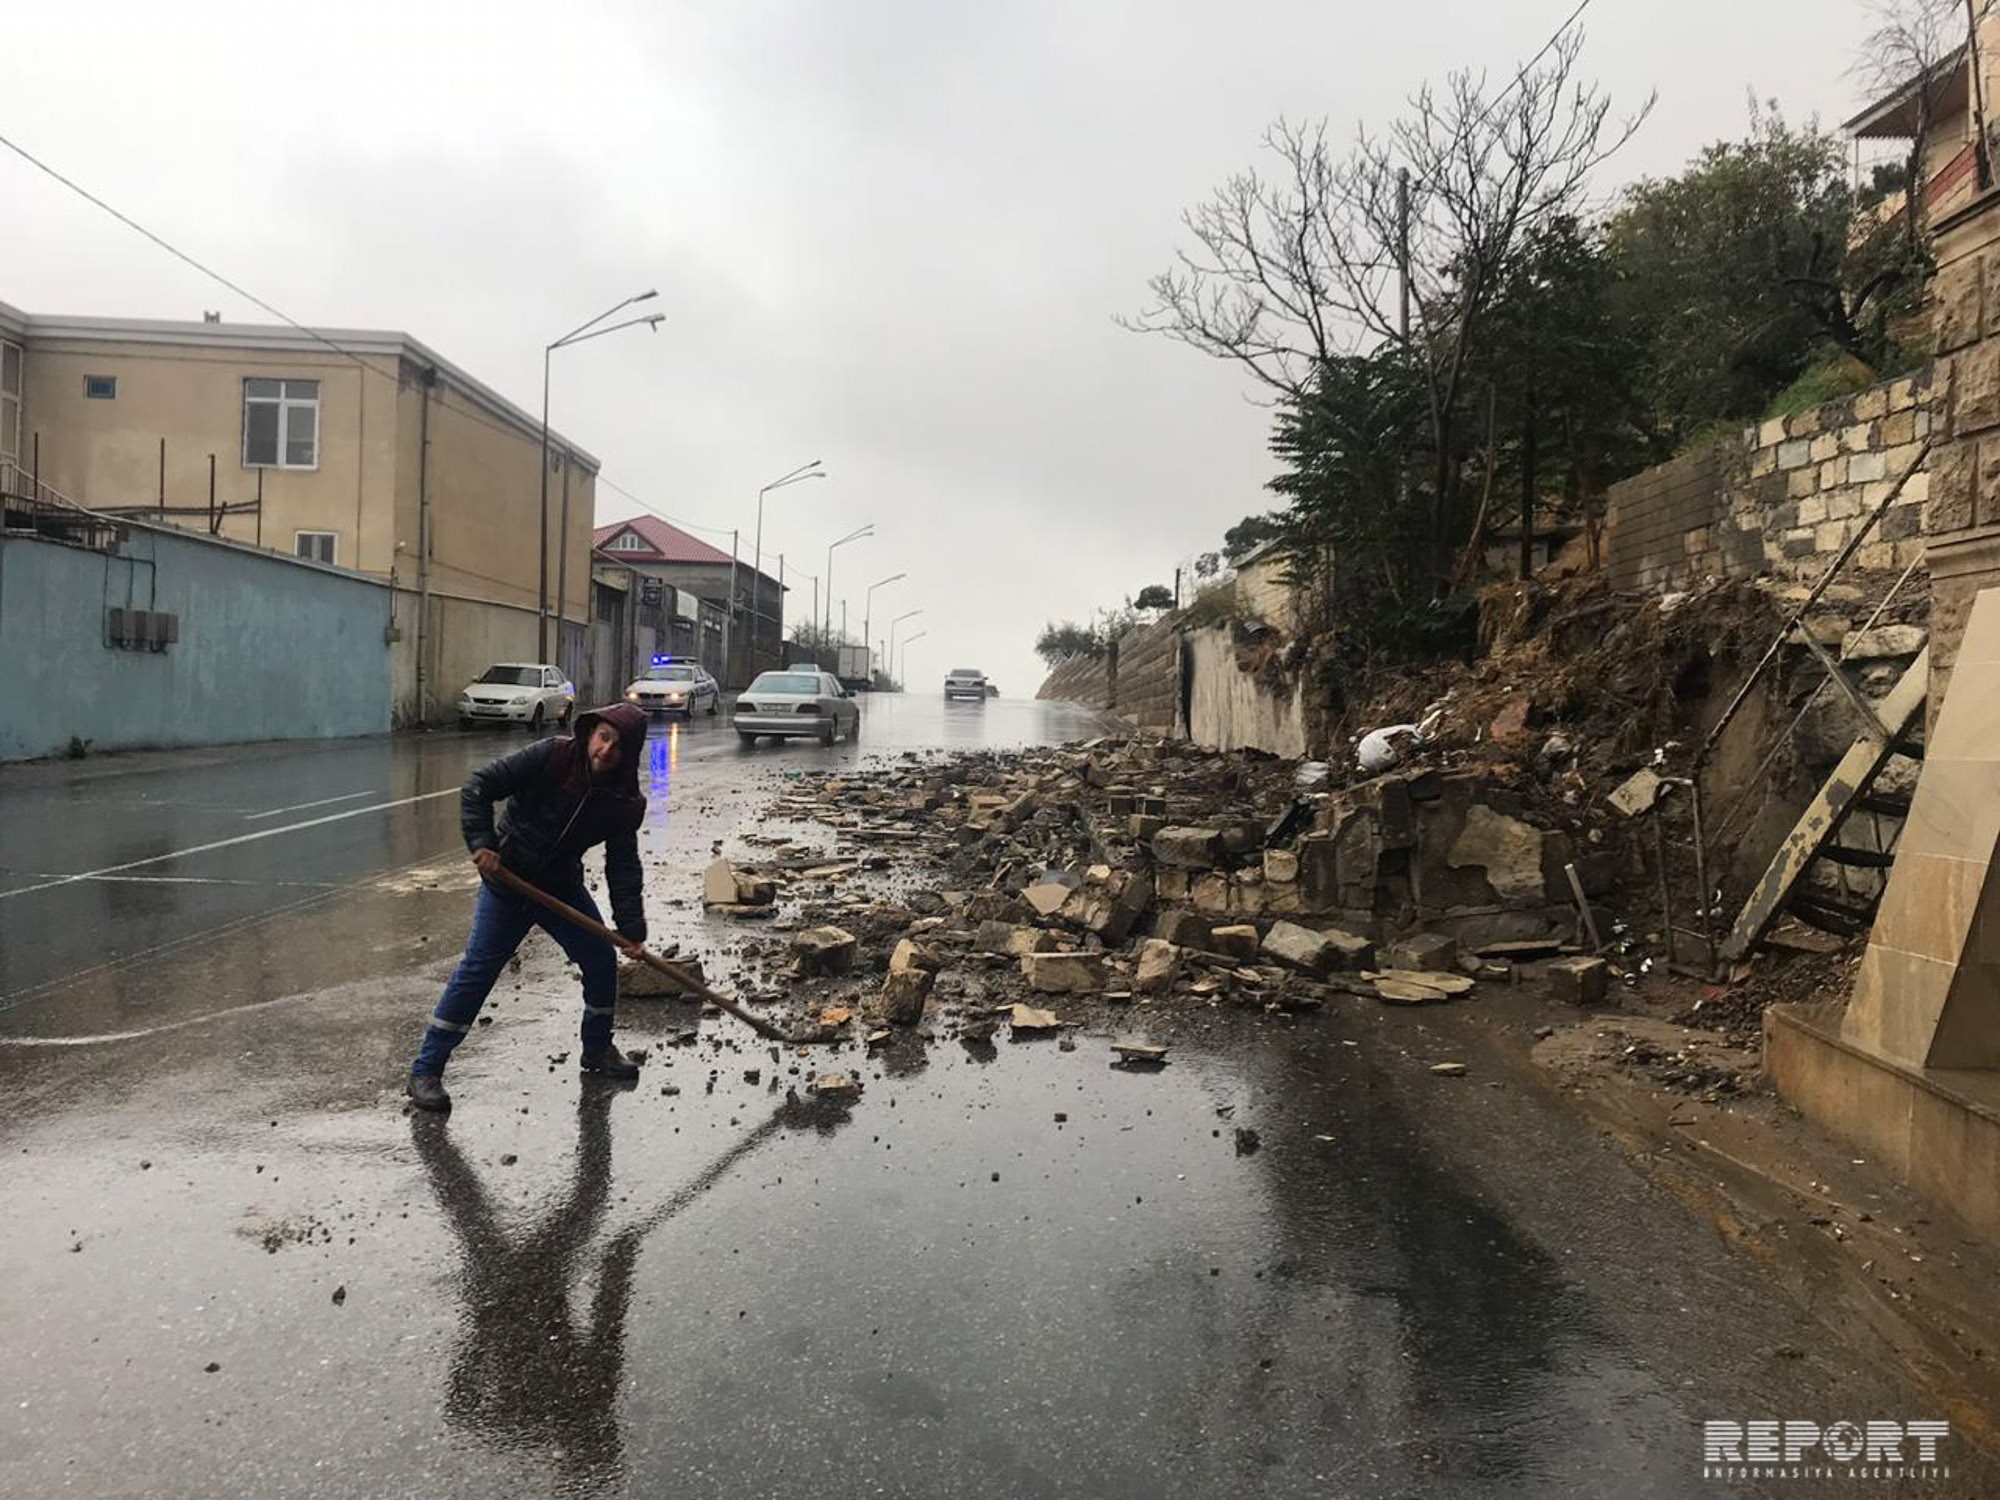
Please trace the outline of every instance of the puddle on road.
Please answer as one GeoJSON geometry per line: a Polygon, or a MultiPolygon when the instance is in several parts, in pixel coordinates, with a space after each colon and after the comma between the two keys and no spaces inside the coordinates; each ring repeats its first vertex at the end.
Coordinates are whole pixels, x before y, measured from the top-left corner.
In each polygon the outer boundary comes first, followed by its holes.
{"type": "MultiPolygon", "coordinates": [[[[520,1458],[560,1451],[571,1479],[639,1495],[785,1493],[1195,1495],[1273,1491],[1352,1494],[1461,1493],[1475,1471],[1496,1491],[1559,1492],[1593,1443],[1607,1445],[1600,1476],[1678,1429],[1670,1410],[1600,1346],[1553,1265],[1418,1157],[1406,1125],[1341,1103],[1339,1080],[1310,1088],[1265,1045],[1222,1059],[1182,1049],[1160,1073],[1114,1070],[1107,1037],[1087,1036],[1068,1054],[1054,1042],[910,1045],[863,1065],[854,1050],[772,1060],[764,1046],[657,1050],[638,1090],[586,1099],[573,1140],[557,1140],[544,1108],[534,1123],[493,1122],[544,1183],[514,1239],[482,1239],[477,1214],[461,1225],[463,1302],[446,1387],[477,1395],[443,1413],[462,1435],[520,1458]],[[785,1102],[813,1066],[859,1072],[867,1090],[849,1111],[785,1102]],[[1546,1449],[1546,1431],[1595,1434],[1546,1449]],[[1239,1125],[1260,1133],[1254,1152],[1238,1147],[1239,1125]]],[[[478,1205],[484,1172],[462,1157],[440,1173],[437,1146],[424,1152],[447,1205],[478,1205]]],[[[481,1131],[478,1155],[503,1149],[481,1131]]]]}

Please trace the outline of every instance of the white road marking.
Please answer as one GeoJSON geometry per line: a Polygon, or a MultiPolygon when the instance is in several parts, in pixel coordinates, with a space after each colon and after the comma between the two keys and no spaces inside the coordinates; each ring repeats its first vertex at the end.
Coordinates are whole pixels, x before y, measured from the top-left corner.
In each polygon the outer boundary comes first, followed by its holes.
{"type": "Polygon", "coordinates": [[[126,863],[0,892],[0,901],[145,867],[292,833],[355,817],[459,794],[459,788],[454,787],[447,790],[413,796],[331,814],[275,828],[263,830],[126,863]]]}
{"type": "Polygon", "coordinates": [[[20,872],[28,878],[46,882],[51,885],[74,881],[93,883],[133,883],[187,885],[243,886],[259,888],[300,888],[320,890],[332,890],[341,888],[337,882],[230,878],[218,877],[183,877],[148,875],[114,875],[64,876],[49,872],[20,872]]]}
{"type": "Polygon", "coordinates": [[[290,812],[302,811],[346,801],[354,800],[374,794],[373,789],[369,789],[352,793],[244,815],[245,821],[256,821],[290,812]]]}

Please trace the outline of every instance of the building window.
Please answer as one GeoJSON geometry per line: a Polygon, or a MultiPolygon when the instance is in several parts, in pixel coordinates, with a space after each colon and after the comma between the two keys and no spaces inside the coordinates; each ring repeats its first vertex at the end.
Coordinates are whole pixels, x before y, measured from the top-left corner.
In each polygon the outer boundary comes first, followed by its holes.
{"type": "Polygon", "coordinates": [[[296,555],[301,558],[329,565],[337,564],[337,534],[332,532],[300,531],[296,533],[296,555]]]}
{"type": "Polygon", "coordinates": [[[627,531],[613,538],[606,549],[610,551],[634,552],[648,549],[646,542],[635,532],[627,531]]]}
{"type": "Polygon", "coordinates": [[[116,378],[112,376],[94,375],[85,375],[84,380],[84,394],[87,399],[102,400],[111,400],[116,398],[116,378]]]}
{"type": "Polygon", "coordinates": [[[244,381],[244,418],[243,461],[245,467],[316,468],[319,403],[319,381],[251,378],[244,381]]]}

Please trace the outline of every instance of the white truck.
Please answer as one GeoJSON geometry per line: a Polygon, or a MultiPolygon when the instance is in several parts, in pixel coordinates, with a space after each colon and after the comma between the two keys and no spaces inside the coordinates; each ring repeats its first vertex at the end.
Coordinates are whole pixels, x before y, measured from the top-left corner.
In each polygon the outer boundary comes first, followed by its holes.
{"type": "Polygon", "coordinates": [[[839,649],[836,675],[844,686],[851,691],[867,691],[873,688],[873,665],[869,648],[861,645],[841,645],[839,649]]]}

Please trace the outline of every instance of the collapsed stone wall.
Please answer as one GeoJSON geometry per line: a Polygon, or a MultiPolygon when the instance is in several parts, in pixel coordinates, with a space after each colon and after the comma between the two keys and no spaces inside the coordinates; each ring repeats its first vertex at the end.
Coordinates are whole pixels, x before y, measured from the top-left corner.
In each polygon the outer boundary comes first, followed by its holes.
{"type": "MultiPolygon", "coordinates": [[[[1816,577],[1890,493],[1895,480],[1919,457],[1944,396],[1944,381],[1935,366],[1916,374],[1885,382],[1852,396],[1769,421],[1615,484],[1609,492],[1604,558],[1613,587],[1635,591],[1668,591],[1716,578],[1816,577]]],[[[1854,559],[1864,569],[1902,569],[1923,555],[1921,519],[1932,479],[1927,467],[1916,472],[1854,559]]]]}
{"type": "Polygon", "coordinates": [[[1261,862],[1234,869],[1191,866],[1157,844],[1157,895],[1164,903],[1188,905],[1203,916],[1253,921],[1268,917],[1300,916],[1334,921],[1347,931],[1378,940],[1417,928],[1448,934],[1463,948],[1575,938],[1578,918],[1564,868],[1574,862],[1586,895],[1593,900],[1613,894],[1622,880],[1640,873],[1631,854],[1610,841],[1581,849],[1569,834],[1535,825],[1484,772],[1424,771],[1378,777],[1333,794],[1292,849],[1267,848],[1261,862]]]}

